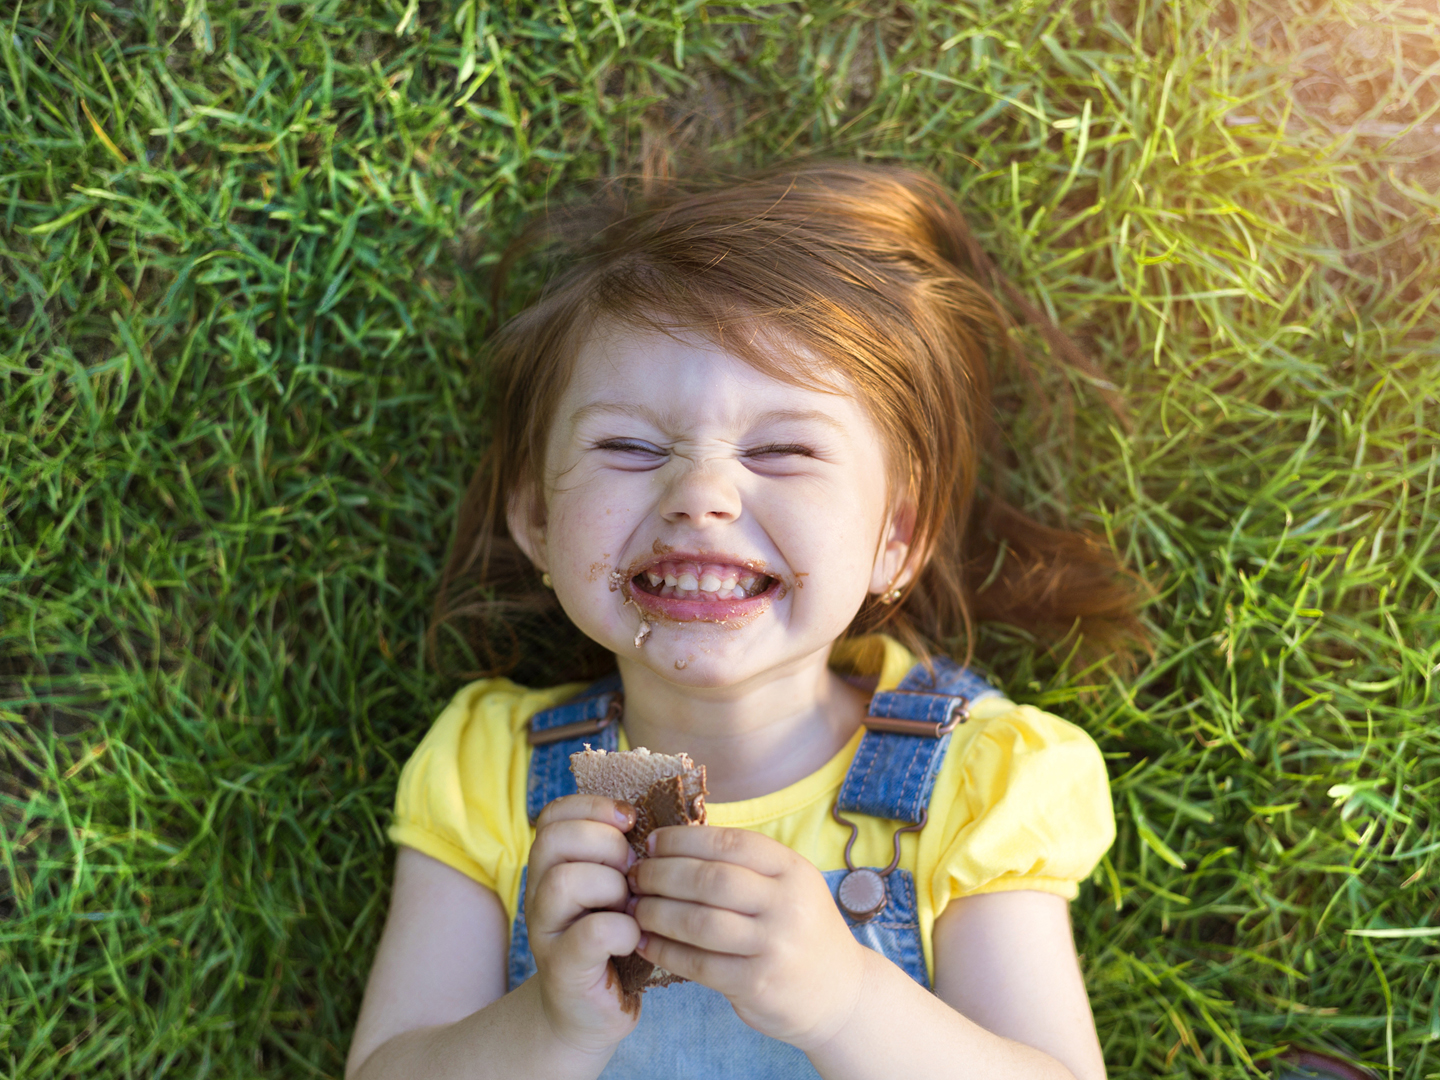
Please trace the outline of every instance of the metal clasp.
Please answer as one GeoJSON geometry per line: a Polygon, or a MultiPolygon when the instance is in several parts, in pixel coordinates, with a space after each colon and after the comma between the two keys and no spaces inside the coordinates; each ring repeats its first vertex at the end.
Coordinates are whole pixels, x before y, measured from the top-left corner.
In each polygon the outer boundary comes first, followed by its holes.
{"type": "Polygon", "coordinates": [[[893,836],[893,858],[884,870],[855,867],[852,860],[852,849],[858,835],[858,826],[840,815],[838,796],[831,809],[833,820],[850,828],[850,835],[844,850],[844,860],[848,873],[842,878],[837,891],[837,899],[843,911],[857,922],[864,923],[878,915],[886,906],[888,895],[884,881],[898,866],[901,854],[901,835],[923,829],[928,819],[928,809],[922,808],[919,822],[897,828],[893,836]]]}

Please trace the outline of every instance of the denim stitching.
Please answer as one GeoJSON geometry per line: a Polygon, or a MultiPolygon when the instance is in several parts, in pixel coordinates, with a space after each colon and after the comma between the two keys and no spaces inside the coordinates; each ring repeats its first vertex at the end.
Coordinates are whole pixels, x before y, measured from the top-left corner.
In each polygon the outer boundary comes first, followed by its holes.
{"type": "Polygon", "coordinates": [[[857,792],[857,802],[868,803],[867,792],[872,778],[876,776],[876,768],[879,758],[879,744],[871,740],[869,748],[865,744],[872,738],[868,732],[862,739],[860,750],[867,751],[864,770],[860,776],[857,792]]]}
{"type": "Polygon", "coordinates": [[[874,767],[878,759],[878,746],[867,731],[857,751],[857,759],[852,765],[852,773],[856,765],[860,765],[860,771],[854,774],[855,778],[854,797],[853,802],[857,805],[868,803],[867,789],[874,772],[874,767]]]}
{"type": "Polygon", "coordinates": [[[932,742],[932,746],[917,745],[910,761],[901,777],[900,796],[908,820],[919,820],[915,805],[923,786],[925,774],[928,770],[929,761],[935,748],[932,742]]]}

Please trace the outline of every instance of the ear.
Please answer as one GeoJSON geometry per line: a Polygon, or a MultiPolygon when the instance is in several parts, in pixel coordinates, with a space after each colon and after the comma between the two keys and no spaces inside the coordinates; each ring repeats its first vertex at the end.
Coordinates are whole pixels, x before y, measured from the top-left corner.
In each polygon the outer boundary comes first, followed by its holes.
{"type": "Polygon", "coordinates": [[[920,568],[921,560],[912,555],[912,543],[917,516],[916,505],[908,499],[893,508],[876,555],[869,592],[880,596],[891,590],[904,587],[913,579],[920,568]]]}
{"type": "Polygon", "coordinates": [[[548,562],[545,556],[547,547],[546,539],[547,517],[545,504],[536,484],[526,481],[518,485],[512,493],[507,506],[507,527],[513,539],[537,570],[543,573],[548,570],[548,562]]]}

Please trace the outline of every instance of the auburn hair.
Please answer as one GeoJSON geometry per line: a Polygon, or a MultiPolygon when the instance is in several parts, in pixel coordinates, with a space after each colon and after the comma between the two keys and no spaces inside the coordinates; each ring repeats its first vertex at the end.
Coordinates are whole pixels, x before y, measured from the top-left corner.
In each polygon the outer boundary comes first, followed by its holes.
{"type": "Polygon", "coordinates": [[[532,681],[593,677],[613,667],[613,656],[574,629],[507,531],[507,508],[520,484],[542,483],[549,430],[584,335],[599,324],[706,337],[769,376],[823,388],[849,385],[862,401],[887,444],[892,500],[913,502],[916,512],[911,550],[925,555],[924,564],[893,605],[867,599],[849,633],[885,628],[921,656],[948,645],[970,658],[976,620],[1002,620],[1051,642],[1079,630],[1089,653],[1124,652],[1144,640],[1137,614],[1141,591],[1107,546],[1085,533],[1042,525],[981,486],[983,469],[997,467],[998,436],[990,396],[990,359],[997,355],[1028,365],[1007,311],[981,282],[988,281],[1044,339],[1050,353],[1098,378],[1099,372],[1074,343],[994,270],[949,194],[929,175],[898,167],[833,162],[792,165],[727,183],[667,183],[637,194],[618,184],[586,205],[546,215],[510,246],[494,278],[496,307],[514,259],[542,244],[559,251],[566,267],[547,284],[541,297],[497,330],[486,349],[491,441],[462,501],[432,620],[431,647],[443,667],[532,681]]]}

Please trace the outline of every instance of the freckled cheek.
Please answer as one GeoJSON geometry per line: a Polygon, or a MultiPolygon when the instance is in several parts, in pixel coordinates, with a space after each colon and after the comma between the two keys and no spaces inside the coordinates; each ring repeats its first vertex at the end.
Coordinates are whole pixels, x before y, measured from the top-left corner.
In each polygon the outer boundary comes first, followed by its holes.
{"type": "Polygon", "coordinates": [[[808,594],[804,587],[794,594],[795,601],[832,602],[847,605],[861,600],[868,589],[879,525],[868,520],[874,515],[858,500],[840,498],[824,506],[807,506],[787,515],[783,527],[787,538],[775,537],[791,569],[806,575],[802,580],[811,587],[808,594]]]}
{"type": "Polygon", "coordinates": [[[549,509],[549,525],[547,531],[547,547],[554,569],[587,582],[595,581],[604,582],[613,562],[618,559],[625,542],[627,509],[612,499],[601,499],[578,492],[569,492],[552,499],[549,509]]]}

